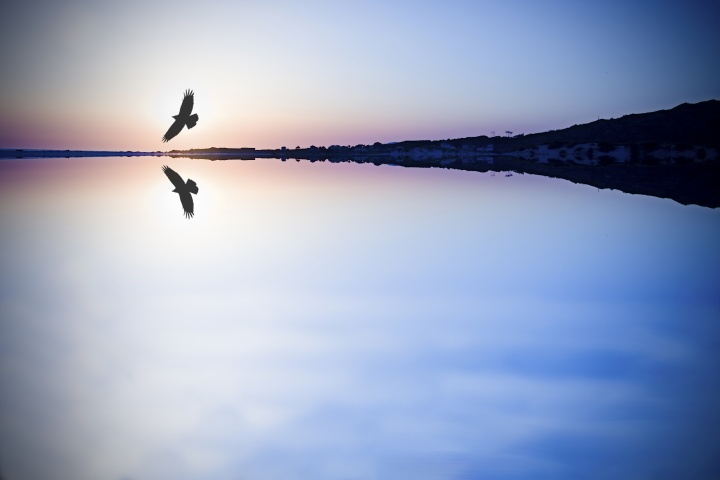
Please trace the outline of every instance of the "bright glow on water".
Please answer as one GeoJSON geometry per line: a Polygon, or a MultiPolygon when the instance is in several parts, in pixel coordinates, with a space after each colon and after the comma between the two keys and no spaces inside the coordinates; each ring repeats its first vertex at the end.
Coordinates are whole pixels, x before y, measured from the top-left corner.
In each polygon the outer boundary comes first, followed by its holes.
{"type": "Polygon", "coordinates": [[[718,474],[720,383],[720,211],[526,175],[505,176],[446,170],[268,160],[216,162],[165,158],[0,161],[0,471],[6,479],[310,479],[711,478],[718,474]],[[198,183],[195,219],[184,219],[179,200],[161,169],[164,163],[198,183]]]}

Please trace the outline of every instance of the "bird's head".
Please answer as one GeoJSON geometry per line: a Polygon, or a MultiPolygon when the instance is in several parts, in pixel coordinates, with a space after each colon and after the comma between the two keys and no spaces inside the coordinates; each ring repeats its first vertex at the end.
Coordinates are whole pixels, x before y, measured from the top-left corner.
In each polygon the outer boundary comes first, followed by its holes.
{"type": "Polygon", "coordinates": [[[177,120],[179,116],[180,115],[174,115],[171,117],[177,120]]]}

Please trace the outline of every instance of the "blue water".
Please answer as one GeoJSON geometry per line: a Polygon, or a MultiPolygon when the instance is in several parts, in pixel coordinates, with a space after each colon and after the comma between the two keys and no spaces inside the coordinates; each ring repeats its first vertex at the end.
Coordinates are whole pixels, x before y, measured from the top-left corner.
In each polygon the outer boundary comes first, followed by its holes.
{"type": "Polygon", "coordinates": [[[540,177],[305,161],[209,161],[161,158],[87,158],[0,162],[0,471],[5,479],[343,479],[718,478],[720,466],[720,211],[540,177]],[[160,168],[164,163],[198,183],[194,219],[184,219],[178,197],[160,168]]]}

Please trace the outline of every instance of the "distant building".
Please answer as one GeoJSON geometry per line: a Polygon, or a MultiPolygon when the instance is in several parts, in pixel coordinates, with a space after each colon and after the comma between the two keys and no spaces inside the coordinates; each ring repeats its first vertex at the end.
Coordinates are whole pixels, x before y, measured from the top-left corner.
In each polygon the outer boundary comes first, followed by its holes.
{"type": "Polygon", "coordinates": [[[489,145],[478,147],[476,151],[489,153],[493,152],[494,148],[494,144],[487,144],[489,145]]]}

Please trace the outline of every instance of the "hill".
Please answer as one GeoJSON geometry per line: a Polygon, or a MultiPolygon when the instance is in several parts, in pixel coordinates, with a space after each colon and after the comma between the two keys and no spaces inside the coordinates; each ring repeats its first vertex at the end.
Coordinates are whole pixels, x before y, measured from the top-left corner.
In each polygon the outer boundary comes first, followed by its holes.
{"type": "MultiPolygon", "coordinates": [[[[498,148],[514,150],[558,142],[573,144],[604,142],[617,145],[652,143],[681,145],[683,144],[710,147],[720,147],[720,100],[710,100],[694,104],[685,103],[671,109],[639,114],[630,114],[617,119],[601,119],[587,124],[577,125],[563,129],[515,137],[496,137],[492,139],[498,148]]],[[[463,140],[481,143],[487,142],[486,137],[476,137],[463,140]]]]}

